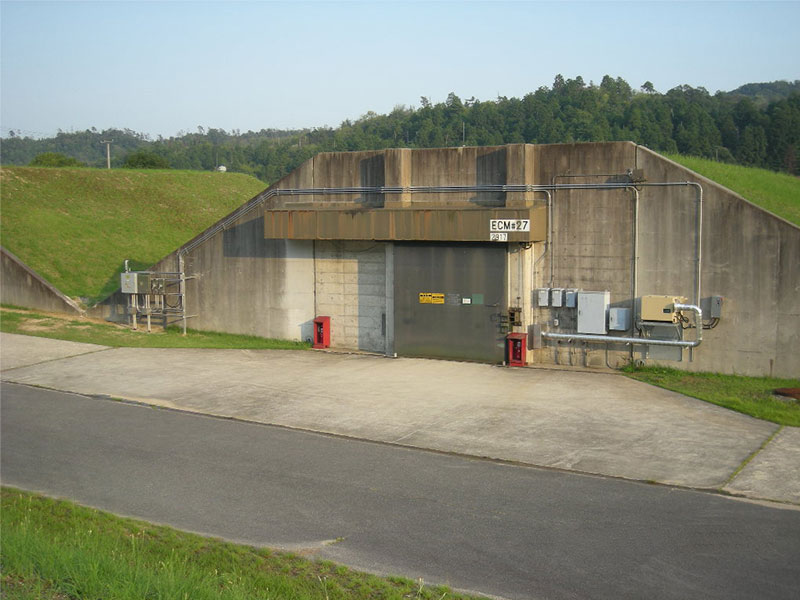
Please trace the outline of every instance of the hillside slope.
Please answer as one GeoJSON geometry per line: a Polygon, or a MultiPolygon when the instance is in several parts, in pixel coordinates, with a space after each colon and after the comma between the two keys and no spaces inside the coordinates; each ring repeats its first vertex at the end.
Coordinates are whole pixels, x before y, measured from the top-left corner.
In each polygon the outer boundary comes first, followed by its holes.
{"type": "Polygon", "coordinates": [[[0,171],[0,193],[2,216],[0,220],[0,242],[41,275],[68,296],[81,298],[88,303],[103,298],[119,286],[118,273],[122,270],[125,259],[131,259],[131,268],[140,269],[148,267],[267,187],[261,181],[243,174],[187,171],[109,170],[77,168],[71,169],[4,167],[0,171]]]}
{"type": "Polygon", "coordinates": [[[790,175],[757,168],[728,164],[691,156],[673,155],[665,155],[670,159],[724,186],[757,205],[795,224],[800,226],[800,178],[790,175]]]}

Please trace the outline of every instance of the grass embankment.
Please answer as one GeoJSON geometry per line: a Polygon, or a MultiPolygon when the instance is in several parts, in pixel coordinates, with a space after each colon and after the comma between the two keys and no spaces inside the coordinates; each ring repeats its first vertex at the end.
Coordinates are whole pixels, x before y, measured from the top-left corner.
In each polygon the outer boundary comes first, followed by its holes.
{"type": "Polygon", "coordinates": [[[309,343],[264,338],[252,336],[190,330],[185,337],[177,326],[170,327],[165,330],[158,326],[152,327],[152,333],[146,333],[143,320],[140,324],[140,329],[135,331],[128,327],[85,318],[79,318],[53,314],[43,314],[19,308],[4,307],[0,309],[0,331],[5,332],[117,347],[182,348],[273,349],[309,349],[309,343]]]}
{"type": "Polygon", "coordinates": [[[422,583],[395,577],[383,578],[354,571],[327,561],[312,561],[293,554],[239,545],[113,515],[74,504],[8,488],[2,488],[3,543],[1,553],[3,598],[136,600],[155,598],[234,600],[278,598],[299,600],[372,599],[468,599],[444,587],[425,587],[422,583]]]}
{"type": "Polygon", "coordinates": [[[0,171],[0,183],[2,190],[2,221],[0,225],[2,244],[57,288],[70,297],[82,298],[88,303],[102,299],[119,287],[119,276],[125,259],[130,259],[131,269],[146,269],[267,187],[263,182],[244,174],[118,169],[3,167],[0,171]]]}
{"type": "Polygon", "coordinates": [[[800,178],[763,169],[733,165],[695,157],[676,155],[666,155],[672,160],[726,187],[759,206],[795,224],[800,226],[800,178]]]}
{"type": "Polygon", "coordinates": [[[800,427],[800,402],[786,397],[774,395],[773,390],[780,388],[800,388],[800,379],[781,379],[765,377],[753,377],[707,373],[693,373],[665,367],[651,367],[627,367],[622,371],[631,378],[674,391],[760,419],[783,425],[800,427]]]}

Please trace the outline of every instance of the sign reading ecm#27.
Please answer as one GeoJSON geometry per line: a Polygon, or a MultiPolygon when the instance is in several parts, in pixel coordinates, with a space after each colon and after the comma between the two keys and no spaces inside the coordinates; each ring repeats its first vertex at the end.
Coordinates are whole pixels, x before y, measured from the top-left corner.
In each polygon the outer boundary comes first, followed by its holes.
{"type": "Polygon", "coordinates": [[[489,223],[490,227],[490,233],[498,233],[502,232],[506,233],[511,232],[530,232],[530,219],[490,219],[489,223]]]}

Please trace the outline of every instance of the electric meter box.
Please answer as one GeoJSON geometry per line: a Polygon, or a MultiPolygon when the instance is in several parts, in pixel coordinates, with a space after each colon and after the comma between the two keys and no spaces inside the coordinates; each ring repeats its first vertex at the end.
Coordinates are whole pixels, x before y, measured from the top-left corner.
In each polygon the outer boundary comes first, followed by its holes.
{"type": "Polygon", "coordinates": [[[561,288],[551,288],[551,307],[563,307],[563,295],[564,290],[561,288]]]}
{"type": "Polygon", "coordinates": [[[607,317],[610,300],[610,291],[578,291],[577,322],[577,333],[598,334],[607,334],[607,317]]]}
{"type": "Polygon", "coordinates": [[[536,290],[537,306],[542,307],[549,306],[549,300],[550,288],[541,288],[536,290]]]}
{"type": "Polygon", "coordinates": [[[686,303],[688,298],[675,296],[657,295],[650,295],[641,297],[641,321],[668,322],[678,322],[677,312],[673,309],[673,304],[678,303],[686,303]]]}
{"type": "Polygon", "coordinates": [[[121,275],[121,292],[127,294],[150,294],[150,272],[123,272],[121,275]]]}

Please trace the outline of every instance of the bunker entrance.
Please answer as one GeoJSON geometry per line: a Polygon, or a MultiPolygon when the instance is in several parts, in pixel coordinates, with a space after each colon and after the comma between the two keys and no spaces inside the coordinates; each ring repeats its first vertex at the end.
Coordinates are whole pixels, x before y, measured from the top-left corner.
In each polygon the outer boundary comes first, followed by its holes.
{"type": "Polygon", "coordinates": [[[395,351],[397,355],[471,360],[498,363],[503,361],[505,326],[501,318],[506,310],[506,244],[454,243],[396,243],[394,253],[394,311],[395,351]]]}

